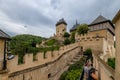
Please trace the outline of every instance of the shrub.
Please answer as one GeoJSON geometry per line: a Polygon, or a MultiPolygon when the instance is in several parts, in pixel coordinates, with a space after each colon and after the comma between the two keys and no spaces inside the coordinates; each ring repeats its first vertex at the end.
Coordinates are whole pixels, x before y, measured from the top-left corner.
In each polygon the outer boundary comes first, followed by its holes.
{"type": "Polygon", "coordinates": [[[71,35],[71,43],[75,43],[75,32],[72,32],[71,35]]]}
{"type": "Polygon", "coordinates": [[[108,62],[107,60],[108,65],[112,67],[114,70],[115,68],[115,58],[108,58],[108,62]]]}
{"type": "Polygon", "coordinates": [[[50,46],[55,44],[57,41],[55,39],[51,39],[49,40],[44,44],[50,46]]]}
{"type": "Polygon", "coordinates": [[[61,75],[60,80],[78,80],[80,76],[80,75],[82,72],[83,67],[85,60],[86,62],[86,57],[81,58],[79,61],[78,61],[71,65],[70,66],[68,70],[69,71],[66,71],[61,75]]]}
{"type": "Polygon", "coordinates": [[[67,75],[65,78],[65,80],[78,80],[80,76],[80,74],[82,71],[82,69],[79,69],[75,70],[71,70],[67,75]]]}
{"type": "Polygon", "coordinates": [[[84,55],[91,56],[92,56],[92,50],[90,48],[88,49],[84,52],[84,55]]]}
{"type": "Polygon", "coordinates": [[[65,80],[66,76],[68,75],[68,71],[66,71],[61,75],[60,80],[65,80]]]}
{"type": "Polygon", "coordinates": [[[70,35],[68,32],[65,32],[63,37],[68,38],[70,35]]]}
{"type": "Polygon", "coordinates": [[[71,43],[71,41],[67,38],[66,38],[63,43],[65,44],[63,45],[67,45],[71,43]]]}

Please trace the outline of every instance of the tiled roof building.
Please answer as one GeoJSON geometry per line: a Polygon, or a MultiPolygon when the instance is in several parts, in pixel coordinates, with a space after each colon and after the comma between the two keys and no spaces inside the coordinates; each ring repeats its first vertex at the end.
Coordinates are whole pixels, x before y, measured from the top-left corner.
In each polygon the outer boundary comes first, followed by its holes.
{"type": "Polygon", "coordinates": [[[9,39],[10,39],[10,36],[4,32],[4,31],[0,29],[0,38],[9,39]]]}

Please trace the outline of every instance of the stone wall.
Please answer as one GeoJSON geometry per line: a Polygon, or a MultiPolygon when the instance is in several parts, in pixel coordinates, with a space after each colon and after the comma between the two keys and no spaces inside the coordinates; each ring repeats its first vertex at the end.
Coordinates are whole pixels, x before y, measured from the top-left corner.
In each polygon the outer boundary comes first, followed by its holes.
{"type": "Polygon", "coordinates": [[[116,28],[115,30],[116,38],[116,72],[115,70],[116,75],[115,73],[116,80],[119,80],[120,78],[120,16],[117,16],[117,20],[115,24],[116,28]]]}
{"type": "Polygon", "coordinates": [[[5,40],[4,39],[0,39],[0,71],[2,68],[3,61],[4,53],[4,44],[5,40]]]}
{"type": "MultiPolygon", "coordinates": [[[[80,46],[84,48],[82,49],[85,50],[89,48],[92,48],[90,49],[95,50],[103,52],[103,55],[102,53],[101,58],[105,61],[107,61],[108,58],[115,57],[115,53],[114,42],[114,37],[108,30],[104,29],[103,30],[93,31],[91,31],[84,35],[79,35],[76,33],[75,37],[76,41],[78,41],[80,46]]],[[[98,26],[97,24],[96,26],[98,26]]]]}
{"type": "Polygon", "coordinates": [[[108,64],[103,61],[100,57],[99,55],[102,53],[98,51],[93,51],[93,65],[98,71],[97,72],[99,79],[100,80],[114,80],[115,70],[109,66],[108,65],[108,64]]]}
{"type": "Polygon", "coordinates": [[[76,44],[73,44],[61,47],[59,51],[55,51],[53,52],[53,56],[51,56],[51,52],[50,51],[46,53],[46,57],[44,60],[43,55],[43,53],[37,53],[37,57],[36,55],[37,61],[33,61],[33,55],[31,54],[26,54],[24,58],[25,62],[24,64],[18,65],[17,66],[18,59],[17,55],[13,60],[8,61],[8,68],[9,70],[8,77],[9,75],[8,79],[11,80],[58,80],[58,79],[64,70],[65,67],[69,65],[68,64],[73,58],[74,57],[80,52],[80,48],[78,47],[78,43],[74,43],[76,44]]]}

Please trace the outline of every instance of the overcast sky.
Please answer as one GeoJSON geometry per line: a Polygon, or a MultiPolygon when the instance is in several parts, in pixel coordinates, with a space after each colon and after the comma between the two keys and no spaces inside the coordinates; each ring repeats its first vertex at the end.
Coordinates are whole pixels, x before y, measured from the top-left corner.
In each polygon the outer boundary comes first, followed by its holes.
{"type": "Polygon", "coordinates": [[[97,16],[102,15],[107,18],[111,20],[113,20],[112,19],[120,8],[120,0],[0,0],[0,29],[4,30],[6,32],[10,35],[13,36],[19,34],[30,34],[42,36],[44,37],[48,37],[52,36],[55,32],[55,25],[57,21],[61,18],[64,18],[68,24],[67,27],[68,30],[75,24],[76,20],[81,24],[82,23],[86,23],[88,24],[92,22],[97,16]]]}

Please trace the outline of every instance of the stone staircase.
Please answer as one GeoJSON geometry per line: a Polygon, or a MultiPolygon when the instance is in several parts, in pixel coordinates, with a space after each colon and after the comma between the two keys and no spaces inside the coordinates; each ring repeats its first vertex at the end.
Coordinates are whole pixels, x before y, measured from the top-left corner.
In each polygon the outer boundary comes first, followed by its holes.
{"type": "Polygon", "coordinates": [[[78,61],[79,61],[82,56],[80,53],[74,57],[70,63],[67,64],[70,65],[71,65],[78,61]]]}

